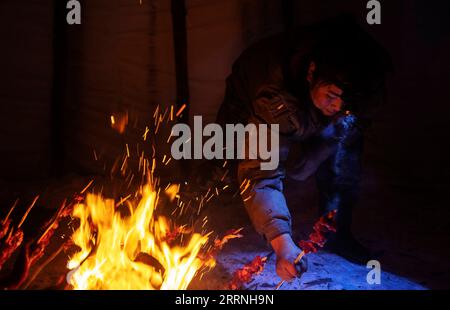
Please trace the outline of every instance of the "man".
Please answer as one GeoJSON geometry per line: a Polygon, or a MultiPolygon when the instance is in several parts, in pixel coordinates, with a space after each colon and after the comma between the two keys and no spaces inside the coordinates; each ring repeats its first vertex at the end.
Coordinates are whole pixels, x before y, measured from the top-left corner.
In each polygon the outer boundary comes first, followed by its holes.
{"type": "Polygon", "coordinates": [[[363,143],[363,130],[368,127],[371,117],[383,94],[385,75],[391,68],[389,57],[379,45],[352,21],[346,18],[339,18],[319,25],[303,28],[288,35],[279,35],[262,40],[243,52],[233,66],[232,74],[228,77],[225,99],[218,114],[217,122],[222,125],[228,123],[279,124],[280,145],[279,150],[280,163],[277,169],[268,171],[260,169],[261,159],[244,159],[238,165],[238,182],[250,181],[251,186],[242,195],[246,209],[255,228],[271,245],[277,256],[277,273],[283,280],[289,280],[305,271],[308,267],[305,260],[294,266],[294,260],[301,251],[292,240],[291,217],[283,192],[283,181],[286,176],[299,180],[304,180],[312,175],[316,176],[320,197],[321,214],[337,208],[337,232],[327,244],[327,248],[354,262],[365,263],[369,260],[369,252],[352,237],[351,228],[352,209],[356,202],[360,177],[360,160],[363,143]]]}

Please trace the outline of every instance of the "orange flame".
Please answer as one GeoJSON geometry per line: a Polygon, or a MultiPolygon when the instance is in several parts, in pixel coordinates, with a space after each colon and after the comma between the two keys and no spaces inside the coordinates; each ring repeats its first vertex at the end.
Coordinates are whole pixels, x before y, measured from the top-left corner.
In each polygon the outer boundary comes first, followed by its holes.
{"type": "Polygon", "coordinates": [[[110,116],[111,126],[112,128],[121,134],[123,134],[125,131],[126,127],[128,124],[128,112],[124,112],[126,113],[117,113],[110,116]]]}
{"type": "Polygon", "coordinates": [[[87,194],[85,202],[74,207],[73,216],[80,220],[80,227],[72,234],[72,240],[81,249],[72,256],[67,266],[71,271],[68,275],[68,280],[74,289],[186,289],[193,278],[204,267],[213,267],[215,263],[214,259],[210,257],[206,260],[199,259],[199,253],[208,240],[209,234],[204,235],[192,232],[186,240],[185,245],[170,245],[167,237],[171,232],[171,224],[167,218],[154,216],[154,212],[158,202],[157,192],[149,185],[144,185],[140,192],[140,200],[135,204],[127,201],[130,214],[125,217],[118,212],[114,200],[103,198],[99,195],[87,194]]]}

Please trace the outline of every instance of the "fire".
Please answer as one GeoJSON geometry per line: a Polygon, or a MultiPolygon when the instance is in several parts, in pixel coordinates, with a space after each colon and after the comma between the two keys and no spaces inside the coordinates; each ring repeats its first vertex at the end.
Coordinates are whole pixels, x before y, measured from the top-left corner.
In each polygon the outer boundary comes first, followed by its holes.
{"type": "Polygon", "coordinates": [[[123,134],[125,131],[128,124],[128,118],[129,120],[128,113],[129,112],[123,112],[125,113],[120,113],[112,114],[110,117],[111,127],[115,130],[121,134],[123,134]]]}
{"type": "MultiPolygon", "coordinates": [[[[159,206],[160,181],[155,175],[156,163],[161,161],[155,157],[156,149],[155,141],[159,129],[165,124],[175,121],[187,107],[183,105],[174,116],[173,106],[162,111],[158,105],[153,116],[154,120],[153,133],[146,127],[142,137],[144,142],[152,144],[152,157],[147,159],[143,149],[137,151],[139,158],[138,173],[142,172],[142,180],[148,180],[146,184],[142,182],[136,195],[126,195],[117,202],[112,199],[106,199],[100,195],[91,193],[87,194],[84,200],[74,207],[72,216],[79,221],[79,226],[72,235],[72,241],[79,249],[70,259],[67,266],[70,271],[67,276],[67,280],[74,289],[187,289],[194,276],[202,273],[215,266],[215,257],[220,248],[230,239],[240,237],[240,235],[226,236],[222,244],[207,245],[210,234],[196,233],[193,227],[186,225],[178,226],[165,217],[156,215],[155,211],[159,206]]],[[[189,207],[192,212],[195,203],[185,206],[179,196],[180,186],[176,184],[169,184],[163,191],[170,201],[177,200],[177,208],[172,214],[177,210],[180,214],[189,207]]],[[[121,133],[125,132],[128,122],[128,113],[111,114],[111,127],[121,133]]],[[[126,152],[121,170],[124,176],[128,168],[125,161],[134,154],[126,143],[126,152]]],[[[172,158],[164,155],[162,162],[166,167],[172,158]]],[[[128,187],[136,174],[130,170],[127,178],[131,176],[128,187]]],[[[199,205],[197,213],[203,205],[199,205]]]]}
{"type": "Polygon", "coordinates": [[[241,268],[235,271],[232,279],[228,285],[228,288],[232,290],[237,290],[241,289],[244,284],[249,282],[253,279],[254,275],[261,274],[264,269],[265,265],[267,261],[267,257],[262,257],[258,255],[253,260],[253,261],[245,265],[241,268]]]}
{"type": "MultiPolygon", "coordinates": [[[[11,218],[18,201],[12,207],[3,220],[0,219],[0,270],[6,261],[15,258],[12,270],[8,275],[0,277],[0,289],[28,288],[43,269],[49,264],[63,251],[76,251],[69,258],[64,275],[60,277],[56,285],[60,288],[65,278],[72,289],[187,289],[190,283],[196,275],[201,276],[216,265],[215,257],[230,240],[242,237],[240,233],[243,228],[230,230],[221,238],[216,237],[208,246],[209,237],[212,233],[203,233],[207,222],[207,217],[202,218],[202,233],[196,233],[194,229],[198,223],[200,211],[215,195],[219,196],[229,185],[219,190],[216,186],[186,202],[180,196],[180,184],[169,184],[161,192],[161,181],[156,175],[157,154],[155,142],[161,125],[175,121],[187,107],[183,105],[174,116],[174,107],[166,108],[163,112],[158,106],[153,116],[155,121],[153,135],[147,125],[143,137],[144,142],[150,143],[152,155],[148,158],[147,148],[136,144],[136,153],[127,143],[120,170],[128,189],[139,182],[137,193],[120,196],[119,200],[105,198],[100,194],[86,193],[94,182],[94,178],[79,192],[63,202],[52,218],[47,221],[37,235],[25,236],[21,227],[39,197],[36,197],[18,223],[11,218]],[[162,209],[159,202],[159,192],[165,193],[169,201],[176,201],[176,208],[170,215],[192,212],[191,225],[178,225],[154,211],[162,209]],[[52,253],[40,266],[33,268],[44,255],[54,235],[64,239],[58,250],[52,253]],[[69,216],[75,219],[78,228],[66,239],[65,234],[58,236],[58,226],[67,224],[63,221],[69,216]],[[135,159],[135,153],[139,158],[138,171],[131,171],[127,163],[128,158],[135,159]]],[[[112,128],[123,134],[128,124],[128,112],[112,114],[110,118],[112,128]]],[[[165,168],[170,163],[171,157],[164,155],[162,162],[165,168]]],[[[111,169],[111,177],[116,173],[116,166],[120,156],[111,169]]],[[[94,149],[94,158],[98,159],[94,149]]]]}
{"type": "Polygon", "coordinates": [[[69,283],[76,289],[186,289],[195,275],[208,267],[213,267],[215,263],[214,258],[210,257],[206,260],[200,258],[201,251],[208,241],[209,234],[204,235],[197,233],[187,232],[179,227],[175,227],[167,218],[160,216],[155,216],[155,210],[158,204],[158,194],[151,185],[146,185],[141,188],[136,203],[127,200],[128,214],[124,216],[119,210],[113,199],[105,199],[101,195],[87,194],[85,202],[76,205],[73,211],[73,217],[79,219],[80,224],[77,230],[72,234],[72,240],[80,249],[71,258],[67,266],[71,271],[68,276],[69,283]],[[180,232],[185,242],[173,245],[171,235],[173,231],[180,232]]]}

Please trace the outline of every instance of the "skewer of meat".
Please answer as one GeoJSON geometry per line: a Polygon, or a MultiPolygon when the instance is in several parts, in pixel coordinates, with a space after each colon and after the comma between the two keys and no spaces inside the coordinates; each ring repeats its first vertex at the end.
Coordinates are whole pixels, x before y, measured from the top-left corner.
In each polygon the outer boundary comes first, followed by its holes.
{"type": "MultiPolygon", "coordinates": [[[[305,255],[309,253],[313,253],[317,252],[318,248],[322,248],[325,244],[327,240],[328,233],[332,232],[336,232],[335,223],[335,217],[337,210],[332,210],[322,217],[314,224],[313,228],[314,232],[309,235],[309,240],[302,240],[298,243],[302,251],[297,257],[294,261],[294,265],[298,264],[305,255]]],[[[281,280],[276,287],[276,291],[282,286],[285,281],[281,280]]]]}

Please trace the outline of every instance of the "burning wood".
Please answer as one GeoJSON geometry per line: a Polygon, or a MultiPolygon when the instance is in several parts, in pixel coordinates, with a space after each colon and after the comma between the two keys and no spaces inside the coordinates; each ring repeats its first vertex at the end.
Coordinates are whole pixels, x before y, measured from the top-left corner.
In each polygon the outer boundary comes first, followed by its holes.
{"type": "Polygon", "coordinates": [[[79,202],[82,197],[77,194],[73,198],[74,203],[68,205],[64,202],[58,210],[53,218],[46,223],[43,232],[38,238],[29,240],[24,243],[24,236],[23,232],[20,228],[33,207],[36,204],[38,197],[36,197],[28,208],[15,230],[11,225],[11,221],[9,218],[15,206],[11,209],[7,216],[0,224],[1,232],[9,230],[9,233],[5,239],[0,238],[0,247],[1,251],[0,258],[0,268],[11,256],[14,252],[20,248],[18,257],[14,263],[12,271],[9,275],[0,279],[0,288],[7,289],[17,289],[24,283],[28,276],[30,269],[43,255],[62,219],[70,215],[75,202],[79,202]]]}
{"type": "Polygon", "coordinates": [[[2,266],[21,245],[24,239],[24,235],[21,227],[31,210],[34,206],[39,197],[38,195],[30,205],[25,213],[22,217],[17,227],[12,227],[12,221],[10,217],[13,211],[18,203],[18,199],[11,208],[4,220],[0,221],[0,251],[1,249],[0,258],[0,270],[2,266]]]}
{"type": "Polygon", "coordinates": [[[0,249],[1,250],[0,255],[0,269],[4,263],[8,260],[15,251],[19,248],[23,241],[23,235],[24,237],[22,230],[19,229],[14,231],[13,227],[9,232],[9,233],[4,240],[1,240],[0,249]]]}
{"type": "MultiPolygon", "coordinates": [[[[16,200],[12,207],[10,209],[8,213],[4,219],[0,222],[0,240],[4,238],[8,232],[9,228],[11,224],[11,220],[10,217],[12,213],[17,205],[19,200],[16,200]]],[[[1,268],[1,263],[0,266],[1,268]]]]}
{"type": "Polygon", "coordinates": [[[222,238],[216,238],[214,241],[213,246],[208,249],[205,254],[201,254],[202,260],[212,262],[214,262],[214,263],[209,265],[209,267],[213,267],[215,264],[215,258],[216,258],[219,252],[223,249],[224,245],[230,241],[230,240],[243,237],[244,236],[239,233],[244,229],[242,228],[238,228],[240,229],[232,229],[227,231],[222,238]]]}
{"type": "Polygon", "coordinates": [[[233,229],[229,230],[225,233],[223,238],[219,239],[217,237],[214,241],[214,248],[217,252],[221,250],[226,243],[231,240],[237,238],[241,238],[244,236],[243,235],[239,233],[244,229],[242,228],[238,228],[240,229],[233,229]]]}
{"type": "Polygon", "coordinates": [[[30,256],[29,258],[31,266],[33,264],[42,257],[45,252],[45,250],[49,244],[52,237],[59,226],[62,219],[70,215],[73,208],[73,204],[71,205],[67,205],[65,200],[58,210],[53,219],[52,219],[43,227],[47,227],[46,228],[39,238],[36,241],[30,242],[30,256]]]}
{"type": "Polygon", "coordinates": [[[114,199],[105,199],[99,195],[87,194],[85,201],[75,206],[73,216],[79,219],[80,223],[79,227],[72,236],[72,240],[79,249],[71,258],[67,266],[71,270],[69,282],[76,289],[186,289],[194,276],[205,266],[211,265],[212,257],[207,257],[208,260],[201,259],[201,251],[207,243],[210,234],[203,235],[192,231],[183,226],[177,227],[167,219],[161,216],[155,216],[155,209],[158,204],[158,194],[159,190],[155,190],[152,185],[147,184],[140,190],[137,201],[130,201],[130,215],[124,217],[116,209],[114,199]],[[172,243],[179,235],[183,236],[184,242],[172,243]]]}
{"type": "Polygon", "coordinates": [[[172,244],[176,239],[182,235],[186,235],[191,233],[194,231],[193,230],[186,227],[186,225],[178,226],[174,225],[175,227],[171,230],[167,231],[161,240],[168,243],[168,244],[172,244]]]}
{"type": "Polygon", "coordinates": [[[253,261],[245,265],[239,269],[234,272],[233,277],[231,281],[228,285],[228,288],[232,290],[237,290],[241,289],[243,285],[251,281],[255,275],[260,274],[264,270],[265,264],[267,260],[267,257],[256,256],[253,261]]]}
{"type": "MultiPolygon", "coordinates": [[[[11,274],[0,280],[0,288],[27,288],[41,270],[62,251],[70,245],[78,247],[66,265],[68,269],[67,280],[72,288],[79,289],[186,289],[194,276],[215,265],[215,258],[224,245],[233,239],[242,237],[239,229],[228,231],[224,238],[216,238],[213,244],[206,250],[210,233],[195,233],[194,229],[185,225],[179,226],[162,216],[156,216],[154,212],[158,204],[160,191],[158,178],[153,175],[157,164],[154,144],[152,146],[153,155],[148,160],[144,155],[144,151],[137,151],[141,156],[138,172],[142,172],[142,180],[138,191],[133,195],[127,195],[117,203],[112,199],[105,199],[100,195],[92,193],[84,194],[91,185],[93,180],[78,194],[74,196],[70,204],[63,203],[52,218],[42,226],[43,230],[38,237],[25,241],[21,227],[37,199],[32,203],[16,228],[11,228],[12,222],[8,216],[0,224],[0,267],[16,251],[20,251],[11,274]],[[79,226],[68,240],[40,266],[36,269],[31,277],[28,276],[30,269],[44,254],[63,219],[69,216],[79,220],[79,226]],[[128,207],[129,214],[125,215],[120,210],[122,205],[128,207]]],[[[128,115],[111,115],[111,126],[122,134],[128,123],[128,115]]],[[[156,110],[154,136],[166,117],[172,121],[174,116],[173,106],[169,113],[167,108],[163,114],[156,110]]],[[[126,151],[121,169],[123,176],[129,167],[124,162],[134,154],[127,144],[126,151]]],[[[172,200],[178,196],[179,186],[175,185],[166,187],[168,196],[172,200]]],[[[216,187],[209,197],[203,197],[206,203],[215,195],[219,195],[219,191],[216,187]]],[[[181,107],[174,117],[179,117],[185,107],[181,107]]],[[[145,142],[149,133],[147,128],[143,138],[145,142]]],[[[162,161],[166,166],[171,159],[162,161]]],[[[130,184],[135,174],[131,174],[130,184]]]]}

